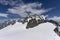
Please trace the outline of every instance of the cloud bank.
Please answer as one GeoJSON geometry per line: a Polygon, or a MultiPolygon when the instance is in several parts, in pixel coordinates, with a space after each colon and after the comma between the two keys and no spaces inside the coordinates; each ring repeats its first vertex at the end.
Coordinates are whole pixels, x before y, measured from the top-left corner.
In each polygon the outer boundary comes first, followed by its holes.
{"type": "Polygon", "coordinates": [[[18,6],[21,2],[22,4],[22,0],[0,0],[0,4],[7,5],[14,6],[18,6]]]}
{"type": "MultiPolygon", "coordinates": [[[[42,8],[43,3],[42,5],[42,3],[37,3],[39,2],[35,3],[37,2],[25,4],[22,0],[0,0],[0,4],[14,6],[12,8],[8,8],[7,14],[8,13],[17,14],[21,16],[22,17],[26,17],[27,15],[27,13],[32,14],[38,14],[39,15],[50,11],[51,10],[53,9],[51,8],[46,8],[48,9],[42,8]]],[[[6,16],[7,16],[7,15],[6,14],[6,16]]]]}
{"type": "Polygon", "coordinates": [[[59,17],[55,16],[51,18],[48,19],[56,20],[54,21],[60,22],[60,15],[59,17]]]}
{"type": "Polygon", "coordinates": [[[42,3],[29,3],[27,4],[23,4],[16,7],[15,7],[8,9],[7,13],[8,12],[9,13],[18,14],[23,17],[27,16],[27,13],[34,14],[38,14],[39,15],[47,12],[53,9],[51,8],[46,9],[42,8],[42,3]]]}
{"type": "Polygon", "coordinates": [[[7,14],[0,13],[0,16],[5,17],[7,17],[9,15],[7,14]]]}

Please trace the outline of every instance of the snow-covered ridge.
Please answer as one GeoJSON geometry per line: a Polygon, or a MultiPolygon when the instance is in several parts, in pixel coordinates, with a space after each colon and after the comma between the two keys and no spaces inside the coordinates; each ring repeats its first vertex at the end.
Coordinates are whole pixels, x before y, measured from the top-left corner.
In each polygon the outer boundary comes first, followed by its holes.
{"type": "Polygon", "coordinates": [[[30,15],[26,17],[21,19],[20,18],[18,19],[10,20],[3,22],[5,23],[0,23],[0,29],[2,29],[10,25],[14,25],[16,22],[23,23],[23,24],[27,22],[29,22],[29,20],[36,18],[36,20],[40,19],[40,18],[44,20],[45,20],[45,17],[43,16],[34,15],[30,15]]]}
{"type": "MultiPolygon", "coordinates": [[[[54,25],[55,21],[47,20],[43,17],[33,15],[33,16],[26,17],[24,19],[14,19],[14,20],[9,20],[4,22],[3,24],[0,24],[0,26],[2,26],[2,27],[0,27],[1,30],[0,30],[0,37],[1,37],[0,40],[5,40],[5,39],[7,40],[10,39],[10,40],[36,40],[39,39],[39,40],[55,40],[56,39],[56,40],[60,40],[60,37],[57,35],[57,33],[54,32],[55,27],[56,28],[56,25],[54,25]],[[43,22],[43,23],[38,23],[37,26],[35,26],[34,27],[32,26],[32,29],[31,26],[30,27],[28,25],[29,29],[26,29],[27,24],[31,21],[31,19],[36,19],[36,21],[38,22],[37,20],[39,20],[40,19],[41,20],[40,22],[43,22]],[[46,21],[44,22],[44,20],[46,21]],[[52,22],[52,23],[49,22],[52,22]],[[52,23],[53,23],[53,24],[52,23]]],[[[32,25],[34,24],[34,21],[32,25]]]]}
{"type": "Polygon", "coordinates": [[[54,30],[56,27],[56,26],[48,22],[47,23],[43,23],[35,27],[30,29],[26,29],[25,27],[27,23],[24,24],[17,22],[13,25],[8,26],[1,30],[0,31],[0,40],[38,40],[36,39],[41,40],[60,40],[60,38],[54,31],[54,30]]]}

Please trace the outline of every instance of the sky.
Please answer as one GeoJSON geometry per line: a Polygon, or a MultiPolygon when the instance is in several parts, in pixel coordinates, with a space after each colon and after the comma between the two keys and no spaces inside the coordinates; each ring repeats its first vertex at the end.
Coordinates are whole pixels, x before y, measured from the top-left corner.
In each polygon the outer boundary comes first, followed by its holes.
{"type": "Polygon", "coordinates": [[[7,19],[12,19],[19,18],[27,16],[27,13],[33,14],[44,15],[48,15],[48,18],[53,19],[59,21],[60,19],[60,0],[0,0],[0,20],[1,22],[7,19]]]}

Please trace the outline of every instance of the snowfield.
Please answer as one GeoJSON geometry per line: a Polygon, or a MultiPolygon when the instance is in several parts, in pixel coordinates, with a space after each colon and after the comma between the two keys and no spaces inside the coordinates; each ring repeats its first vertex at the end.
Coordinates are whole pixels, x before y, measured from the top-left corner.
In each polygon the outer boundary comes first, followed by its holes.
{"type": "Polygon", "coordinates": [[[33,28],[27,29],[25,28],[27,24],[27,23],[24,24],[16,22],[16,24],[12,25],[10,25],[7,27],[1,30],[0,31],[0,40],[60,40],[60,37],[53,31],[56,27],[56,26],[52,24],[47,22],[48,23],[44,23],[37,26],[33,28]]]}

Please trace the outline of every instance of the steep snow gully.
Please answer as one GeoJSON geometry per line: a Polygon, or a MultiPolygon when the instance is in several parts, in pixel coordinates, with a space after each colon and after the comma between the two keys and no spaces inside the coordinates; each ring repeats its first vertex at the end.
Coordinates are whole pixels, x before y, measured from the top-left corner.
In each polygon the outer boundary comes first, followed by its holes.
{"type": "Polygon", "coordinates": [[[60,38],[54,31],[54,30],[56,27],[56,26],[48,22],[47,23],[43,23],[33,28],[27,29],[25,29],[25,28],[27,24],[27,23],[24,24],[16,22],[14,25],[10,25],[7,27],[6,27],[1,30],[0,31],[0,40],[60,40],[60,38]]]}

